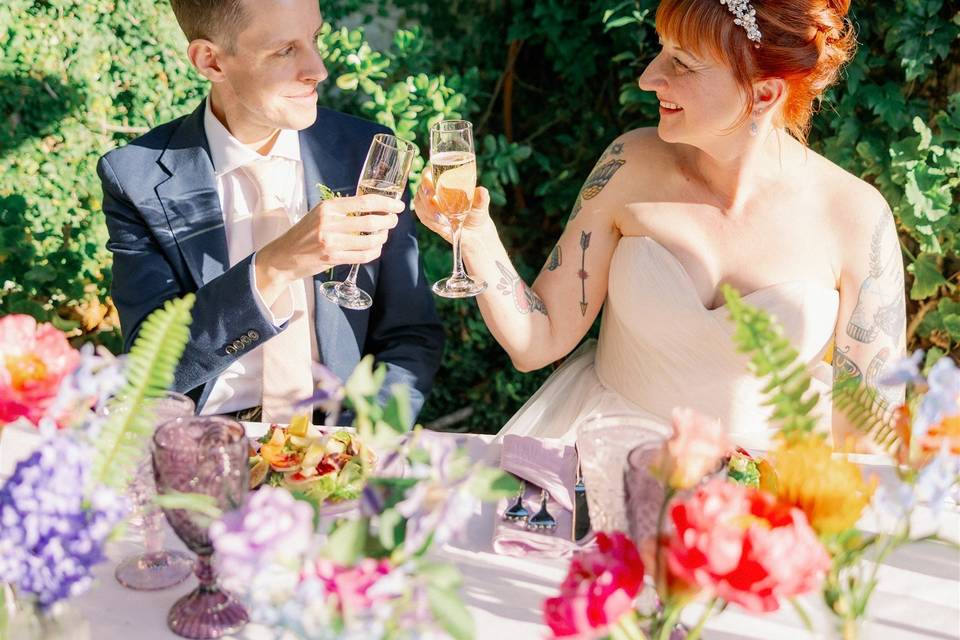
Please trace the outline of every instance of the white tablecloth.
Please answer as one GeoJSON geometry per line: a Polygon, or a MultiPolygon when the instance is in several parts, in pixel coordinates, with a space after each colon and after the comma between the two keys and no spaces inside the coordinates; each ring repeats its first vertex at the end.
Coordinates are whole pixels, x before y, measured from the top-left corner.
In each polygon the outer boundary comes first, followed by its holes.
{"type": "MultiPolygon", "coordinates": [[[[483,505],[468,523],[463,540],[445,546],[435,554],[457,565],[465,578],[462,595],[474,617],[478,639],[504,640],[545,638],[550,634],[541,621],[542,600],[555,594],[569,564],[564,560],[521,559],[493,554],[490,541],[494,520],[493,505],[483,505]]],[[[862,634],[863,640],[960,639],[960,555],[947,545],[924,543],[903,548],[880,567],[880,582],[871,604],[871,617],[862,634]]],[[[91,591],[77,600],[77,606],[91,623],[94,640],[126,639],[153,640],[176,638],[166,627],[166,613],[175,600],[195,587],[193,577],[175,588],[157,592],[136,592],[122,588],[112,577],[116,561],[138,549],[125,541],[110,548],[111,562],[98,567],[98,581],[91,591]]],[[[752,616],[732,607],[711,619],[704,636],[709,640],[724,640],[737,638],[786,640],[794,638],[829,637],[829,620],[815,596],[805,600],[822,633],[810,635],[790,606],[765,616],[752,616]]],[[[461,439],[474,459],[486,458],[495,464],[499,455],[488,446],[490,436],[434,434],[438,437],[461,439]]],[[[949,509],[940,533],[955,540],[960,539],[960,511],[949,509]]],[[[250,624],[239,638],[257,640],[275,637],[270,630],[250,624]]],[[[168,536],[169,547],[182,549],[184,545],[171,532],[168,536]]],[[[928,514],[920,514],[917,524],[920,528],[929,522],[928,514]]]]}

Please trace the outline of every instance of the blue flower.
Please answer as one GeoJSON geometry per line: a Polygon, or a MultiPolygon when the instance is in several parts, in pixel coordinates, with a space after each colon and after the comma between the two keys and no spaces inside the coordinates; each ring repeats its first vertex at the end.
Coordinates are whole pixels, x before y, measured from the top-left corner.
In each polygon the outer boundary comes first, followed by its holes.
{"type": "Polygon", "coordinates": [[[942,419],[959,414],[958,397],[960,397],[960,371],[951,357],[941,357],[931,370],[927,380],[929,389],[921,401],[912,429],[914,438],[921,438],[926,435],[930,427],[939,423],[942,419]]]}
{"type": "Polygon", "coordinates": [[[919,368],[924,356],[924,351],[918,348],[912,355],[903,358],[896,362],[881,375],[878,379],[878,383],[882,386],[897,386],[909,383],[919,384],[923,382],[923,377],[921,376],[919,368]]]}
{"type": "Polygon", "coordinates": [[[92,567],[106,558],[103,549],[108,536],[124,514],[124,506],[116,494],[100,488],[89,496],[85,494],[89,479],[90,453],[88,448],[65,434],[60,434],[47,442],[31,456],[18,464],[13,474],[0,489],[0,581],[14,584],[20,592],[33,595],[43,610],[61,600],[82,593],[92,581],[92,567]]]}

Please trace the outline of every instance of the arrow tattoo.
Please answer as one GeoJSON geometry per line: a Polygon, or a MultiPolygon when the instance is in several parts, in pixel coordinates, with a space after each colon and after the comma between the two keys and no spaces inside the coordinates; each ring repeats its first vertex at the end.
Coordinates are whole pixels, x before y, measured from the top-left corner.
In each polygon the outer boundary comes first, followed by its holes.
{"type": "Polygon", "coordinates": [[[582,295],[580,305],[581,314],[585,317],[588,304],[586,296],[586,281],[589,276],[585,269],[585,254],[590,242],[591,233],[581,232],[580,245],[582,251],[581,262],[581,268],[578,273],[578,276],[581,280],[582,295]]]}

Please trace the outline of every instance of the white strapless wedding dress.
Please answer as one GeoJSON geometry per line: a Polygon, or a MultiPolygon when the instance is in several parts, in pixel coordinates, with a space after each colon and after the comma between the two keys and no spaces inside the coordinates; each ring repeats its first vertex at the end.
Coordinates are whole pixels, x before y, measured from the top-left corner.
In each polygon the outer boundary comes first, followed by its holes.
{"type": "MultiPolygon", "coordinates": [[[[762,383],[748,372],[746,356],[737,352],[733,339],[734,326],[725,307],[705,309],[686,270],[676,257],[651,237],[622,237],[613,255],[599,340],[585,343],[567,359],[500,431],[500,437],[507,433],[575,441],[577,424],[593,415],[630,413],[660,424],[669,424],[672,408],[684,405],[721,420],[733,441],[742,447],[767,449],[771,432],[768,422],[771,409],[763,405],[762,383]]],[[[814,387],[823,394],[818,411],[824,425],[830,422],[830,402],[827,396],[832,380],[832,369],[822,358],[832,341],[839,305],[839,292],[800,280],[775,284],[747,294],[744,300],[774,315],[814,376],[814,387]]]]}

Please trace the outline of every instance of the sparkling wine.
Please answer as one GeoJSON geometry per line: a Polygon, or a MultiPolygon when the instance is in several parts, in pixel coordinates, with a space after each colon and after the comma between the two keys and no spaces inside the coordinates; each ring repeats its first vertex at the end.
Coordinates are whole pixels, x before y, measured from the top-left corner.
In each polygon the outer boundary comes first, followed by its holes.
{"type": "MultiPolygon", "coordinates": [[[[398,199],[402,196],[404,185],[397,185],[392,182],[374,179],[365,179],[360,182],[357,189],[357,196],[370,194],[379,195],[394,199],[398,199]]],[[[370,214],[372,212],[349,212],[347,216],[361,216],[370,214]]],[[[361,233],[361,235],[370,235],[367,233],[361,233]]]]}
{"type": "Polygon", "coordinates": [[[453,151],[436,153],[431,156],[431,163],[435,187],[440,206],[440,212],[449,217],[459,217],[465,215],[471,205],[476,184],[476,165],[475,154],[470,152],[453,151]]]}
{"type": "Polygon", "coordinates": [[[398,185],[392,182],[374,179],[361,180],[357,190],[357,195],[364,195],[371,194],[380,195],[394,199],[398,199],[402,196],[404,185],[398,185]]]}

